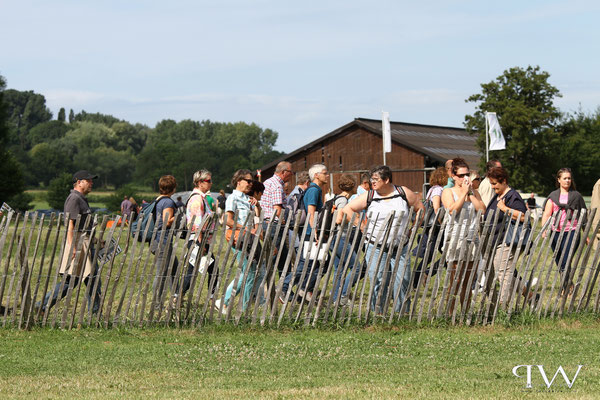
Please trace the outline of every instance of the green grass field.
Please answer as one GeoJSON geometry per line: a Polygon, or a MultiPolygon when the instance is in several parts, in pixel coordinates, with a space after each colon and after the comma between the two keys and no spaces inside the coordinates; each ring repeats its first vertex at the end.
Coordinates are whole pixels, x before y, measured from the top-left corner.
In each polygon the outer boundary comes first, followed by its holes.
{"type": "Polygon", "coordinates": [[[430,399],[471,398],[532,399],[597,398],[600,390],[600,359],[597,348],[600,337],[600,321],[584,315],[583,320],[545,321],[522,327],[463,328],[400,326],[389,328],[350,328],[343,330],[273,330],[214,326],[201,330],[81,330],[77,331],[43,330],[26,331],[0,330],[0,397],[5,398],[175,398],[425,398],[430,399]],[[532,374],[533,389],[525,389],[525,380],[514,377],[511,368],[523,364],[542,364],[551,379],[560,364],[571,380],[579,364],[583,366],[571,390],[559,374],[551,389],[547,389],[537,369],[532,374]]]}

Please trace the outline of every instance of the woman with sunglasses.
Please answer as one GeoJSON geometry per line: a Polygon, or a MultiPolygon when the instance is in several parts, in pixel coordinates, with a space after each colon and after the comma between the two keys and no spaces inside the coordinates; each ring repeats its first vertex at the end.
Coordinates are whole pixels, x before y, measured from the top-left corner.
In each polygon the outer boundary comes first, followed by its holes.
{"type": "MultiPolygon", "coordinates": [[[[257,276],[257,265],[255,261],[249,262],[247,253],[245,257],[242,257],[244,252],[240,249],[245,239],[245,230],[250,229],[251,238],[253,238],[256,231],[254,221],[247,221],[257,202],[255,198],[250,196],[252,189],[253,182],[251,170],[241,169],[234,173],[231,183],[232,187],[235,187],[231,195],[227,196],[225,211],[225,217],[227,233],[227,237],[236,243],[233,249],[235,255],[238,263],[241,263],[241,269],[234,296],[240,293],[241,289],[244,284],[244,275],[249,264],[250,268],[247,273],[243,295],[243,301],[242,310],[245,310],[251,297],[255,279],[260,283],[261,276],[257,276]],[[237,219],[234,218],[237,210],[237,219]]],[[[224,297],[222,310],[220,299],[215,300],[215,308],[225,314],[231,300],[235,282],[235,278],[228,286],[224,297]]],[[[252,244],[248,244],[245,248],[250,249],[252,244]]]]}
{"type": "MultiPolygon", "coordinates": [[[[202,257],[208,251],[208,239],[206,240],[204,249],[198,249],[204,239],[201,230],[204,223],[213,213],[208,202],[207,195],[210,191],[212,184],[212,176],[210,171],[204,169],[194,172],[193,179],[194,188],[186,204],[186,220],[188,223],[188,228],[191,232],[187,246],[194,256],[190,257],[183,282],[182,293],[182,297],[190,288],[197,257],[202,257]]],[[[214,260],[210,262],[207,270],[209,286],[214,280],[213,287],[213,294],[217,284],[217,275],[218,271],[214,269],[214,260]]],[[[179,294],[177,290],[171,301],[175,303],[179,294]]]]}
{"type": "MultiPolygon", "coordinates": [[[[557,211],[558,221],[554,221],[551,225],[551,230],[556,232],[552,238],[551,246],[554,252],[554,259],[561,273],[567,268],[569,259],[569,254],[571,247],[577,248],[579,243],[578,229],[580,225],[579,221],[583,219],[586,208],[585,201],[579,192],[575,190],[575,183],[573,180],[570,168],[562,168],[557,172],[556,179],[556,183],[557,189],[550,193],[546,202],[542,219],[542,225],[557,211]],[[564,231],[562,239],[559,246],[560,232],[564,231]],[[574,211],[577,211],[577,219],[574,218],[574,211]]],[[[545,237],[547,231],[544,231],[543,236],[545,237]]]]}
{"type": "MultiPolygon", "coordinates": [[[[468,164],[461,158],[452,159],[451,177],[454,181],[454,187],[444,189],[442,196],[442,203],[447,212],[446,217],[445,244],[448,248],[446,256],[450,274],[450,284],[452,285],[457,272],[458,260],[462,248],[478,242],[475,232],[479,220],[474,215],[468,224],[471,212],[485,211],[485,206],[478,191],[473,188],[468,164]]],[[[463,263],[463,270],[458,271],[458,279],[463,278],[455,290],[459,291],[461,304],[464,304],[465,296],[471,293],[469,279],[473,269],[473,256],[468,264],[463,263]]],[[[453,296],[449,303],[449,312],[452,316],[455,300],[453,296]]]]}

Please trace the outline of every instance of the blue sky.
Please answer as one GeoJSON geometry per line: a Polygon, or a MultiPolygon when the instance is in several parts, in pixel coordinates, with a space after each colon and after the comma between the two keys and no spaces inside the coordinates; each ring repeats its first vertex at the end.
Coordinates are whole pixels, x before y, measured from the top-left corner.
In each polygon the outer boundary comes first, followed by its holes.
{"type": "Polygon", "coordinates": [[[111,114],[122,119],[153,125],[164,118],[223,121],[247,121],[279,132],[278,150],[290,151],[358,117],[379,118],[383,109],[396,121],[461,127],[465,114],[473,112],[473,106],[463,101],[511,66],[537,65],[551,74],[550,80],[564,96],[555,103],[564,111],[594,111],[600,104],[599,1],[506,1],[502,2],[452,1],[411,2],[405,1],[170,1],[0,1],[0,74],[6,78],[9,88],[42,92],[55,116],[61,107],[111,114]]]}

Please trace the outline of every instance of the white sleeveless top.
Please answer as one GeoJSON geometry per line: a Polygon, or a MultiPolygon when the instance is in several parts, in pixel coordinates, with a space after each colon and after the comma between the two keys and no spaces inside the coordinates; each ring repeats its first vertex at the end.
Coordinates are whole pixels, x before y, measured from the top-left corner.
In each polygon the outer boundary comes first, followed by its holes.
{"type": "MultiPolygon", "coordinates": [[[[467,223],[469,215],[474,208],[473,202],[465,201],[460,209],[455,211],[453,214],[449,213],[446,213],[445,217],[448,221],[445,229],[446,235],[459,236],[463,239],[473,240],[475,230],[479,221],[474,216],[469,226],[467,228],[467,223]],[[463,218],[461,220],[461,215],[464,209],[465,211],[463,218]],[[450,224],[450,218],[452,218],[454,223],[450,224]],[[449,231],[452,227],[452,232],[449,231]]],[[[452,193],[454,201],[457,201],[459,197],[452,189],[449,189],[452,193]]]]}
{"type": "MultiPolygon", "coordinates": [[[[385,222],[389,214],[394,213],[394,219],[388,239],[388,244],[396,244],[393,242],[399,242],[400,237],[408,222],[408,213],[409,207],[407,202],[400,196],[388,200],[372,201],[367,210],[368,224],[365,232],[368,236],[368,240],[373,243],[378,239],[379,234],[385,227],[385,222]],[[395,230],[397,226],[398,228],[396,237],[392,237],[392,234],[395,230]],[[402,218],[399,216],[404,212],[402,218]]],[[[373,199],[382,198],[375,190],[373,199]]],[[[394,188],[394,192],[392,196],[399,194],[398,189],[394,188]]],[[[382,241],[385,234],[385,231],[378,240],[382,241]]]]}

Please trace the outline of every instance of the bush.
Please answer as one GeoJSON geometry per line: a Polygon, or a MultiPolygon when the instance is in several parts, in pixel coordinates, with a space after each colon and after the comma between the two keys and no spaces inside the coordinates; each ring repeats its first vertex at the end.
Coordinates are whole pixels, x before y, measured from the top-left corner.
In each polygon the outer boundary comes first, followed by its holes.
{"type": "Polygon", "coordinates": [[[137,198],[135,199],[139,201],[135,188],[131,185],[124,185],[115,191],[115,194],[112,195],[105,198],[104,202],[107,208],[111,211],[116,212],[120,212],[120,205],[124,198],[124,196],[137,198]]]}
{"type": "Polygon", "coordinates": [[[31,194],[24,192],[18,194],[13,196],[7,203],[15,210],[23,212],[30,210],[34,207],[33,204],[29,204],[35,199],[31,194]]]}
{"type": "Polygon", "coordinates": [[[65,200],[73,187],[72,175],[66,172],[50,181],[48,188],[47,195],[47,200],[51,208],[59,210],[63,210],[65,200]]]}

